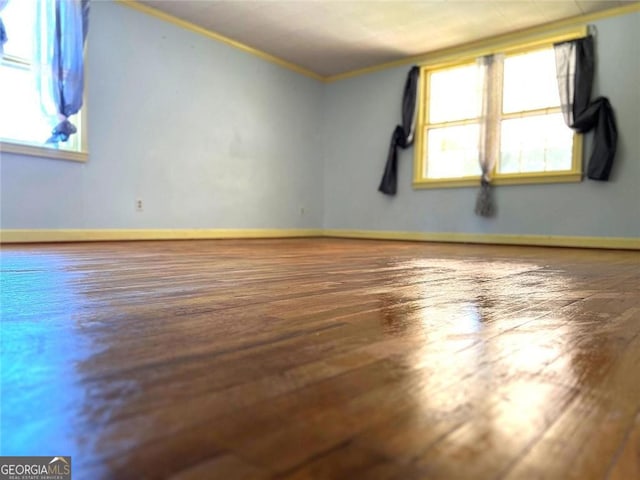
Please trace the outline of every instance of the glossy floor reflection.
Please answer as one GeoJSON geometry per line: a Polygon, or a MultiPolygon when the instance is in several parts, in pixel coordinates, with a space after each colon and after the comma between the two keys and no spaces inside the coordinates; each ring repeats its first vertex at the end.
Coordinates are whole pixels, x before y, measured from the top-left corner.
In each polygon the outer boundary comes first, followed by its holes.
{"type": "Polygon", "coordinates": [[[233,479],[237,478],[508,479],[640,479],[640,252],[628,252],[315,239],[277,240],[151,242],[2,246],[1,455],[71,455],[76,479],[233,479]]]}

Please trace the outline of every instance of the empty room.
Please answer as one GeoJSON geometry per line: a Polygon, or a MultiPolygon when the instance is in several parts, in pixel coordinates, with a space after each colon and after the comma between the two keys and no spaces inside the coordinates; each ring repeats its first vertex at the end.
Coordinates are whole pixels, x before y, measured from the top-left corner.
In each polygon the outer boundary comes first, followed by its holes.
{"type": "Polygon", "coordinates": [[[0,0],[0,480],[257,479],[559,479],[640,480],[640,1],[507,0],[0,0]]]}

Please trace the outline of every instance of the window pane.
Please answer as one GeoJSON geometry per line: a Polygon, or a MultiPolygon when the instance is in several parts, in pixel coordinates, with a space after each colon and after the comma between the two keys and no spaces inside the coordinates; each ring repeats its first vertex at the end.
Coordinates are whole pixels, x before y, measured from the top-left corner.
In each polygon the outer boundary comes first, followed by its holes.
{"type": "Polygon", "coordinates": [[[558,106],[560,103],[556,76],[555,57],[553,49],[545,49],[530,53],[506,57],[504,61],[503,106],[503,113],[509,113],[558,106]]]}
{"type": "MultiPolygon", "coordinates": [[[[39,98],[30,71],[26,69],[17,67],[0,66],[0,107],[2,111],[0,118],[0,138],[5,140],[42,145],[49,137],[56,119],[52,123],[44,116],[40,107],[39,98]]],[[[78,135],[72,135],[67,143],[60,143],[60,149],[77,150],[79,140],[78,135]]],[[[76,116],[70,118],[71,122],[77,125],[77,120],[76,116]]]]}
{"type": "Polygon", "coordinates": [[[573,131],[566,126],[561,113],[556,114],[533,116],[501,121],[501,155],[498,169],[499,173],[516,173],[572,170],[573,131]]]}
{"type": "Polygon", "coordinates": [[[0,137],[14,140],[41,143],[47,139],[52,127],[42,113],[40,108],[38,95],[30,72],[21,68],[1,67],[0,72],[0,104],[4,113],[0,117],[0,137]]]}
{"type": "Polygon", "coordinates": [[[482,89],[482,70],[474,64],[429,73],[429,123],[437,123],[456,120],[475,118],[480,117],[482,89]]]}
{"type": "Polygon", "coordinates": [[[32,0],[11,0],[2,11],[2,18],[7,34],[8,39],[4,46],[4,51],[6,55],[15,56],[30,60],[32,57],[32,47],[33,27],[35,20],[35,8],[36,2],[32,0]],[[29,28],[25,27],[32,26],[29,28]]]}
{"type": "Polygon", "coordinates": [[[479,124],[429,129],[427,133],[427,178],[451,178],[480,175],[480,170],[478,162],[479,124]]]}

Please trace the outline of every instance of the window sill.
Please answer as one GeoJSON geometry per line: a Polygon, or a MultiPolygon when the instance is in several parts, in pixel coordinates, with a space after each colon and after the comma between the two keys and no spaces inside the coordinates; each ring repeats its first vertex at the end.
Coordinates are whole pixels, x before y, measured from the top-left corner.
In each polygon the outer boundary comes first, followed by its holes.
{"type": "Polygon", "coordinates": [[[549,173],[527,174],[504,174],[494,178],[491,183],[498,186],[503,185],[541,184],[550,183],[577,183],[582,181],[582,172],[564,172],[562,173],[549,173]]]}
{"type": "Polygon", "coordinates": [[[450,188],[465,187],[474,187],[480,185],[480,176],[476,177],[470,177],[447,179],[422,179],[413,181],[413,188],[416,189],[450,188]]]}
{"type": "MultiPolygon", "coordinates": [[[[492,179],[492,185],[501,186],[508,185],[543,184],[562,183],[577,183],[582,181],[582,173],[578,172],[564,172],[562,173],[512,174],[503,174],[492,179]]],[[[480,183],[480,176],[476,177],[469,177],[454,179],[427,179],[413,180],[413,189],[457,188],[462,187],[477,187],[480,183]]]]}
{"type": "Polygon", "coordinates": [[[86,162],[88,159],[88,152],[83,152],[64,150],[34,145],[16,143],[1,141],[0,144],[0,153],[9,153],[53,159],[65,160],[79,162],[86,162]]]}

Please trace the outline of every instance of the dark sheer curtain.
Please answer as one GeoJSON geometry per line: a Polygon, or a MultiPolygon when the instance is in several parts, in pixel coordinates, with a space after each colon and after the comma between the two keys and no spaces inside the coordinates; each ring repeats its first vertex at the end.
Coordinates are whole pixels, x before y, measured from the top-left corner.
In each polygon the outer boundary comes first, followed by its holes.
{"type": "Polygon", "coordinates": [[[591,100],[591,96],[595,69],[595,52],[594,37],[590,35],[583,38],[561,43],[554,45],[559,89],[562,108],[565,120],[568,126],[580,133],[594,131],[592,153],[587,166],[587,178],[594,180],[605,181],[609,179],[616,151],[618,135],[614,112],[607,97],[601,97],[591,100]]]}
{"type": "Polygon", "coordinates": [[[378,190],[383,193],[389,195],[395,195],[397,191],[398,147],[405,149],[412,145],[414,140],[415,120],[417,93],[417,87],[419,76],[419,68],[415,65],[409,72],[405,83],[402,102],[402,125],[398,125],[393,132],[391,139],[387,160],[383,176],[380,184],[378,190]]]}

